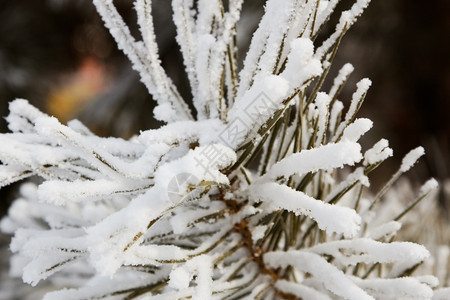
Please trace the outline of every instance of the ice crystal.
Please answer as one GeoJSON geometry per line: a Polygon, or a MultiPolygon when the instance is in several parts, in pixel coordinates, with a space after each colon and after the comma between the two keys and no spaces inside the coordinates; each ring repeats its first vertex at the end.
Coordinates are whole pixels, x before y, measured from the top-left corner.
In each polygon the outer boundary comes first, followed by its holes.
{"type": "MultiPolygon", "coordinates": [[[[258,28],[253,35],[242,69],[238,73],[236,35],[243,0],[230,0],[225,8],[220,0],[172,0],[173,17],[196,112],[192,113],[161,65],[155,40],[150,0],[136,0],[135,5],[142,41],[136,41],[111,0],[93,1],[119,47],[128,57],[157,104],[153,115],[167,124],[160,128],[144,131],[130,140],[97,137],[76,119],[64,125],[20,99],[11,102],[8,120],[11,133],[0,135],[0,182],[2,186],[36,175],[43,179],[41,184],[23,183],[21,193],[0,225],[3,231],[14,235],[11,244],[11,274],[34,286],[46,280],[54,291],[47,293],[43,299],[278,299],[294,296],[303,299],[398,299],[402,297],[430,299],[438,282],[434,276],[412,276],[412,271],[430,256],[428,250],[419,244],[392,241],[401,226],[402,213],[390,219],[381,214],[381,200],[397,178],[409,169],[423,153],[422,147],[407,155],[399,170],[382,190],[373,197],[363,191],[369,184],[368,174],[393,153],[384,138],[363,154],[359,139],[373,126],[369,119],[357,119],[356,115],[371,84],[370,80],[364,78],[358,83],[345,115],[339,93],[354,68],[349,64],[343,66],[328,93],[321,90],[342,37],[370,2],[357,0],[348,11],[343,11],[334,32],[320,44],[317,38],[339,1],[268,0],[258,28]]],[[[430,181],[424,186],[417,201],[406,208],[405,213],[436,188],[436,181],[430,181]]],[[[436,290],[436,300],[450,295],[447,288],[436,290]]],[[[449,253],[441,250],[442,260],[449,253]]]]}

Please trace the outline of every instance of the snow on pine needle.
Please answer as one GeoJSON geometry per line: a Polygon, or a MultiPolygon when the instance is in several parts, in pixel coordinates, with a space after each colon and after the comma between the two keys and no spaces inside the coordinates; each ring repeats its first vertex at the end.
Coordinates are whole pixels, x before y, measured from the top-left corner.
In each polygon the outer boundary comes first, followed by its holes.
{"type": "Polygon", "coordinates": [[[242,69],[238,71],[236,35],[243,0],[229,0],[225,8],[221,0],[172,1],[173,17],[192,97],[184,100],[162,67],[155,39],[150,0],[138,0],[134,2],[142,40],[135,40],[111,0],[93,0],[96,7],[119,47],[128,57],[157,104],[153,116],[167,124],[160,128],[144,131],[130,140],[98,137],[76,119],[64,125],[20,99],[11,102],[8,120],[10,132],[0,135],[0,186],[34,176],[41,177],[41,184],[23,183],[18,197],[1,223],[1,230],[14,235],[11,244],[11,273],[30,285],[54,290],[45,294],[44,299],[291,299],[411,299],[441,299],[450,293],[433,275],[413,276],[413,271],[431,256],[423,245],[394,240],[405,215],[436,188],[436,181],[429,181],[420,192],[418,198],[396,216],[387,219],[380,214],[387,205],[383,200],[389,189],[403,173],[408,171],[423,153],[422,147],[407,155],[399,170],[374,197],[367,190],[370,172],[393,154],[384,138],[371,148],[363,150],[358,140],[373,126],[370,120],[357,118],[357,113],[371,84],[370,79],[361,79],[345,112],[339,93],[354,68],[349,63],[342,67],[329,92],[322,88],[341,39],[370,2],[357,0],[349,10],[343,11],[334,32],[320,43],[316,39],[339,1],[268,0],[259,26],[253,35],[242,69]],[[186,103],[191,98],[196,112],[192,113],[186,103]]]}

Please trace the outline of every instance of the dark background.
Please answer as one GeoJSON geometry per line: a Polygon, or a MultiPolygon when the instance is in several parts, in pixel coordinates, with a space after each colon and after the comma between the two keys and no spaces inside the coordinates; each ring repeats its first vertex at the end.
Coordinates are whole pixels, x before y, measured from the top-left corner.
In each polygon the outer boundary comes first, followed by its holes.
{"type": "MultiPolygon", "coordinates": [[[[17,0],[13,1],[0,1],[0,115],[6,117],[8,102],[16,98],[26,98],[33,104],[64,121],[77,117],[87,124],[96,134],[128,137],[142,130],[158,126],[152,117],[152,102],[136,73],[132,71],[127,58],[119,51],[90,2],[81,0],[17,0]]],[[[357,81],[367,76],[374,82],[359,115],[373,120],[375,124],[368,144],[384,137],[389,140],[396,156],[375,172],[375,186],[398,168],[401,159],[410,149],[420,145],[425,147],[427,156],[410,175],[413,181],[422,182],[432,175],[441,182],[450,177],[449,147],[450,125],[448,118],[450,111],[450,19],[447,15],[450,10],[450,0],[425,1],[411,0],[393,0],[389,1],[374,1],[365,13],[344,38],[335,62],[334,74],[344,63],[349,62],[355,66],[355,70],[340,98],[347,104],[357,81]]],[[[171,18],[170,0],[154,0],[153,11],[158,43],[164,67],[177,85],[186,100],[190,95],[179,52],[174,39],[174,28],[171,18]]],[[[244,54],[248,42],[247,38],[257,24],[258,17],[262,14],[262,1],[246,0],[244,9],[245,25],[238,29],[244,37],[239,40],[244,54]]],[[[138,33],[131,1],[115,1],[137,38],[138,33]]],[[[0,215],[4,214],[13,195],[14,185],[1,190],[0,215]]],[[[339,7],[348,8],[353,1],[343,0],[339,7]]],[[[0,132],[7,132],[3,118],[0,122],[0,132]]],[[[440,202],[446,203],[443,193],[440,202]]]]}

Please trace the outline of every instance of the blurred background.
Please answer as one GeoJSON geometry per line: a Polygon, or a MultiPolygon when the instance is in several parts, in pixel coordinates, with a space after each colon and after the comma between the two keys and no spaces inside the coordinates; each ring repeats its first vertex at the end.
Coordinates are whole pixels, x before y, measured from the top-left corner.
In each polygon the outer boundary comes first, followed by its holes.
{"type": "MultiPolygon", "coordinates": [[[[41,109],[65,122],[77,117],[100,136],[120,136],[126,138],[143,130],[161,125],[153,119],[151,98],[123,54],[117,48],[90,1],[76,0],[17,0],[13,1],[0,1],[0,116],[8,115],[8,102],[16,98],[25,98],[41,109]]],[[[398,168],[401,159],[410,149],[420,145],[425,147],[427,155],[410,175],[413,181],[422,182],[432,175],[442,182],[450,177],[449,147],[450,125],[448,119],[450,112],[450,19],[447,15],[450,10],[450,0],[438,0],[427,2],[415,0],[398,0],[394,1],[374,1],[363,16],[345,36],[330,74],[329,82],[344,63],[349,62],[356,67],[340,99],[348,104],[357,82],[365,76],[374,81],[359,116],[373,119],[375,125],[366,144],[387,138],[396,155],[375,172],[375,184],[389,176],[398,168]]],[[[170,0],[154,0],[153,9],[155,27],[163,65],[186,100],[191,97],[180,54],[174,38],[175,30],[171,15],[170,0]]],[[[245,0],[243,18],[238,28],[241,61],[248,46],[249,40],[263,12],[263,0],[245,0]]],[[[132,1],[114,1],[134,35],[139,38],[132,1]]],[[[15,185],[0,190],[0,215],[4,214],[14,195],[15,185]]],[[[0,119],[0,132],[7,132],[6,121],[0,119]]],[[[353,1],[343,0],[339,8],[348,8],[353,1]]],[[[441,202],[444,209],[446,201],[442,193],[441,202]]],[[[330,26],[324,31],[330,33],[334,26],[330,26]]]]}

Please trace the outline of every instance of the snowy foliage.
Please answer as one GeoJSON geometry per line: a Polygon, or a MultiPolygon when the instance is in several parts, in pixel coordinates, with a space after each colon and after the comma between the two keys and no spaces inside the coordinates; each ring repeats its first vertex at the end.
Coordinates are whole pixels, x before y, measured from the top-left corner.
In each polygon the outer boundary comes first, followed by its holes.
{"type": "MultiPolygon", "coordinates": [[[[44,299],[280,299],[294,296],[303,299],[432,299],[450,298],[450,292],[433,275],[412,276],[413,271],[431,255],[424,246],[410,242],[394,241],[404,216],[437,186],[434,180],[427,182],[416,200],[392,217],[385,217],[382,202],[389,189],[400,176],[411,168],[424,151],[419,147],[406,156],[397,174],[374,196],[367,192],[369,173],[393,153],[384,138],[364,152],[358,140],[373,126],[370,120],[355,117],[372,82],[363,78],[358,84],[345,114],[339,93],[353,69],[349,63],[343,66],[328,93],[322,87],[342,37],[370,2],[357,0],[350,9],[342,13],[334,32],[320,43],[316,39],[339,1],[268,0],[258,28],[254,34],[242,68],[238,73],[236,32],[243,0],[230,0],[225,8],[220,0],[172,1],[177,37],[191,89],[195,118],[161,65],[155,40],[150,0],[136,0],[135,5],[142,41],[136,41],[110,0],[94,0],[97,9],[118,45],[128,57],[157,104],[153,116],[167,124],[159,129],[144,131],[130,140],[97,137],[76,119],[64,125],[20,99],[11,102],[8,121],[11,132],[0,136],[0,182],[2,186],[35,175],[43,179],[40,184],[23,183],[20,195],[0,225],[4,232],[14,234],[11,244],[11,274],[34,286],[50,281],[53,291],[46,294],[44,299]]],[[[449,252],[441,249],[442,261],[449,252]]]]}

